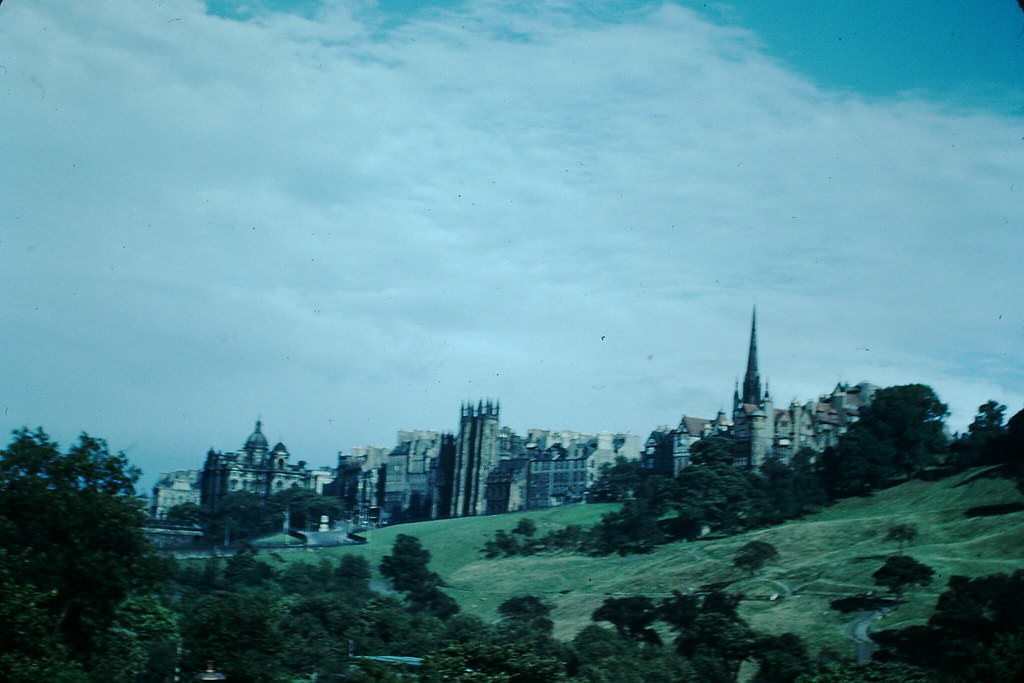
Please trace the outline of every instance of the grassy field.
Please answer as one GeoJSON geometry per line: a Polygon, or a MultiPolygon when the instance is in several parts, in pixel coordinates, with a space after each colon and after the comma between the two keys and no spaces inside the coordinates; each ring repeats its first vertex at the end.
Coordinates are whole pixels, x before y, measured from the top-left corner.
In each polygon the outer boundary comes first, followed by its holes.
{"type": "Polygon", "coordinates": [[[863,498],[848,500],[801,520],[724,539],[666,544],[649,555],[592,558],[569,553],[485,560],[479,550],[497,529],[510,530],[523,516],[534,520],[541,535],[559,526],[594,523],[614,505],[582,505],[504,515],[407,524],[371,531],[368,544],[329,550],[281,553],[291,562],[350,552],[364,555],[375,569],[399,533],[417,536],[432,555],[431,567],[447,581],[447,590],[465,611],[491,621],[499,604],[509,597],[526,594],[542,596],[552,604],[557,637],[570,638],[589,622],[592,611],[608,596],[646,595],[655,598],[714,582],[734,582],[728,590],[745,593],[742,612],[755,628],[769,633],[796,632],[816,652],[826,647],[852,657],[852,645],[843,632],[851,617],[831,610],[828,602],[837,597],[875,589],[870,575],[897,549],[896,543],[882,541],[889,526],[907,522],[916,525],[919,536],[903,550],[937,572],[932,586],[908,590],[907,602],[874,627],[883,629],[924,622],[951,574],[975,576],[1024,568],[1024,512],[985,517],[965,517],[968,507],[1022,501],[1022,497],[1010,481],[967,474],[938,482],[912,482],[863,498]],[[780,559],[751,578],[730,565],[738,547],[753,539],[769,542],[779,550],[780,559]]]}

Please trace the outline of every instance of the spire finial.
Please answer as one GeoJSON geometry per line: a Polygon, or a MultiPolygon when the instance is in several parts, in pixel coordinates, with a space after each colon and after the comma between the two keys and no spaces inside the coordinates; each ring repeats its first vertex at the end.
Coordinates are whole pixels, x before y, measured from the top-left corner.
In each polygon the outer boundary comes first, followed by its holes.
{"type": "Polygon", "coordinates": [[[760,380],[759,376],[757,358],[756,312],[756,304],[753,309],[747,367],[743,385],[743,403],[752,404],[758,404],[761,400],[760,380]]]}

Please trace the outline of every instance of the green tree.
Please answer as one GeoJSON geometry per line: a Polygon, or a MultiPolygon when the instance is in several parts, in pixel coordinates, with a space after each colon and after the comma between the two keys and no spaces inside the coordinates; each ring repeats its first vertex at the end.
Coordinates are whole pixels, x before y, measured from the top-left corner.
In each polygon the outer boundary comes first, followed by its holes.
{"type": "Polygon", "coordinates": [[[572,661],[570,668],[571,680],[589,683],[651,683],[657,681],[697,681],[688,662],[670,649],[649,646],[643,642],[625,637],[608,629],[592,624],[583,628],[572,641],[572,661]]]}
{"type": "Polygon", "coordinates": [[[82,434],[77,444],[63,454],[41,429],[33,432],[23,429],[13,432],[13,442],[0,453],[0,547],[16,551],[18,563],[7,567],[17,575],[11,577],[28,591],[23,598],[38,597],[37,607],[45,612],[51,632],[69,648],[71,657],[86,662],[93,636],[111,626],[119,603],[130,594],[149,591],[170,574],[171,564],[157,555],[143,533],[144,509],[133,488],[139,472],[129,464],[123,453],[111,454],[105,441],[82,434]]]}
{"type": "Polygon", "coordinates": [[[551,606],[536,596],[528,595],[511,597],[503,602],[498,606],[498,612],[502,619],[503,631],[517,640],[528,639],[532,640],[538,636],[547,637],[553,632],[554,623],[550,618],[551,606]]]}
{"type": "Polygon", "coordinates": [[[896,541],[899,545],[899,554],[902,554],[904,544],[909,544],[916,538],[918,533],[916,525],[905,523],[901,523],[892,526],[888,528],[883,541],[896,541]]]}
{"type": "Polygon", "coordinates": [[[897,555],[888,558],[883,566],[872,574],[876,585],[882,586],[897,594],[901,594],[909,585],[927,585],[931,583],[934,570],[906,555],[897,555]]]}
{"type": "Polygon", "coordinates": [[[395,589],[406,593],[406,598],[410,605],[442,619],[448,618],[460,611],[457,603],[440,589],[444,584],[440,576],[427,567],[431,556],[429,551],[423,548],[418,538],[404,534],[399,534],[394,541],[391,555],[383,557],[379,567],[382,574],[390,579],[395,589]]]}
{"type": "Polygon", "coordinates": [[[204,525],[207,521],[207,517],[206,513],[202,507],[196,503],[192,502],[186,502],[172,507],[168,511],[164,521],[170,524],[197,525],[204,525]]]}
{"type": "Polygon", "coordinates": [[[810,657],[802,640],[793,633],[785,633],[778,636],[763,636],[759,638],[754,656],[758,663],[758,670],[753,683],[790,683],[812,668],[810,657]]]}
{"type": "MultiPolygon", "coordinates": [[[[757,474],[742,467],[736,467],[727,461],[721,447],[716,447],[714,456],[705,464],[694,464],[683,469],[676,478],[675,507],[681,519],[707,524],[714,529],[733,532],[761,525],[770,519],[763,494],[762,481],[757,474]]],[[[715,439],[705,439],[698,443],[715,439]]]]}
{"type": "Polygon", "coordinates": [[[604,555],[616,552],[621,555],[651,552],[657,544],[664,542],[665,537],[660,529],[656,512],[643,500],[634,500],[624,504],[620,510],[604,514],[600,521],[589,529],[585,543],[587,551],[595,555],[604,555]]]}
{"type": "Polygon", "coordinates": [[[742,662],[753,657],[758,652],[758,636],[738,614],[737,609],[742,596],[718,591],[711,591],[701,596],[685,595],[675,591],[672,597],[664,599],[657,605],[660,618],[676,632],[674,643],[678,653],[690,659],[697,672],[698,680],[719,681],[735,681],[742,662]]]}
{"type": "Polygon", "coordinates": [[[886,387],[876,392],[870,405],[862,410],[861,417],[840,439],[837,454],[828,460],[830,467],[829,480],[836,495],[858,495],[920,473],[924,468],[936,464],[948,450],[948,441],[945,431],[944,419],[949,411],[930,387],[918,384],[886,387]]]}
{"type": "Polygon", "coordinates": [[[267,502],[268,516],[281,522],[287,512],[290,528],[302,531],[315,531],[319,524],[321,517],[325,515],[331,520],[337,520],[342,516],[344,505],[339,499],[325,496],[314,491],[299,487],[294,487],[278,492],[271,496],[267,502]]]}
{"type": "Polygon", "coordinates": [[[427,681],[449,681],[457,683],[549,683],[563,679],[564,663],[555,657],[536,653],[530,645],[519,643],[502,645],[472,642],[453,644],[427,655],[424,662],[425,673],[423,678],[427,681]]]}
{"type": "Polygon", "coordinates": [[[278,683],[284,679],[285,671],[282,661],[285,640],[277,618],[279,613],[276,600],[257,591],[244,594],[220,591],[209,594],[199,599],[185,614],[182,625],[182,663],[184,671],[201,671],[208,660],[215,661],[218,669],[226,674],[232,683],[278,683]]]}
{"type": "Polygon", "coordinates": [[[733,558],[733,566],[752,574],[761,569],[767,562],[779,559],[779,554],[775,547],[769,543],[762,541],[754,540],[743,545],[736,553],[733,558]]]}
{"type": "Polygon", "coordinates": [[[622,502],[633,498],[643,478],[640,461],[628,459],[622,456],[618,456],[614,463],[601,465],[597,481],[588,489],[587,500],[592,503],[607,502],[622,502]]]}
{"type": "Polygon", "coordinates": [[[438,585],[442,583],[439,576],[428,568],[431,555],[429,551],[422,547],[420,540],[416,537],[404,534],[398,534],[394,542],[391,554],[383,557],[379,567],[382,574],[391,580],[393,587],[400,591],[409,591],[418,589],[426,585],[438,585]]]}
{"type": "Polygon", "coordinates": [[[690,464],[708,466],[732,466],[735,460],[736,450],[736,443],[731,439],[717,436],[700,439],[690,447],[690,464]]]}
{"type": "Polygon", "coordinates": [[[35,683],[39,681],[58,680],[66,655],[65,647],[53,635],[53,619],[44,605],[51,594],[42,592],[32,585],[27,574],[28,562],[0,547],[0,643],[4,644],[0,652],[0,680],[12,683],[35,683]]]}
{"type": "Polygon", "coordinates": [[[528,518],[523,518],[518,521],[516,526],[512,531],[513,534],[517,534],[526,537],[533,537],[536,531],[536,523],[532,520],[528,518]]]}
{"type": "Polygon", "coordinates": [[[606,598],[600,606],[592,614],[591,619],[595,621],[607,621],[614,626],[619,635],[647,642],[660,644],[660,638],[655,630],[650,627],[659,615],[653,602],[647,596],[629,596],[621,598],[606,598]]]}
{"type": "Polygon", "coordinates": [[[872,637],[883,646],[891,658],[952,676],[954,680],[987,681],[1014,680],[999,677],[1019,666],[1023,660],[1014,658],[1017,644],[1012,639],[1012,635],[1024,633],[1024,570],[1018,570],[1011,575],[997,574],[973,578],[962,576],[950,577],[947,588],[939,597],[932,615],[925,626],[918,625],[874,633],[872,637]]]}
{"type": "Polygon", "coordinates": [[[957,467],[966,467],[996,460],[996,453],[1008,430],[1004,423],[1006,406],[991,400],[980,406],[966,434],[962,435],[951,444],[951,459],[957,467]]]}
{"type": "Polygon", "coordinates": [[[113,683],[170,683],[174,680],[177,653],[178,629],[176,615],[162,605],[155,594],[132,596],[118,606],[112,626],[95,636],[90,657],[91,676],[95,680],[113,683]]]}
{"type": "Polygon", "coordinates": [[[281,530],[281,517],[277,510],[269,506],[257,495],[248,491],[234,491],[223,496],[216,510],[208,511],[208,522],[205,530],[207,538],[212,542],[227,545],[233,542],[246,541],[271,532],[281,530]]]}

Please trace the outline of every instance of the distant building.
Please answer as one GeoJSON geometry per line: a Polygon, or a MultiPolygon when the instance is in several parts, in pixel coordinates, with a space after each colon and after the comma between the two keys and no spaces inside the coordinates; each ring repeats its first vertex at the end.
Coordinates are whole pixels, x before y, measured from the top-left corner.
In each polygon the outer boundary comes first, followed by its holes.
{"type": "Polygon", "coordinates": [[[336,480],[324,487],[324,494],[341,497],[351,517],[391,522],[503,513],[584,501],[587,488],[597,480],[602,465],[613,463],[618,456],[634,459],[639,455],[639,439],[636,435],[606,432],[594,435],[567,430],[557,431],[530,429],[525,437],[500,424],[500,405],[491,401],[461,404],[458,433],[415,430],[398,432],[396,446],[385,454],[377,450],[376,457],[356,448],[350,456],[339,454],[336,480]]]}
{"type": "Polygon", "coordinates": [[[278,443],[271,449],[262,431],[262,422],[257,420],[254,431],[238,451],[226,453],[209,450],[201,475],[201,504],[216,508],[225,494],[240,491],[248,491],[262,498],[266,498],[285,489],[297,487],[315,490],[320,489],[333,478],[333,474],[325,470],[308,470],[304,461],[293,464],[289,461],[290,455],[283,443],[278,443]]]}
{"type": "Polygon", "coordinates": [[[839,384],[828,394],[822,395],[817,400],[801,404],[794,400],[787,408],[777,409],[766,386],[763,395],[758,371],[756,309],[752,319],[747,365],[741,394],[738,387],[734,392],[733,436],[738,443],[737,463],[758,469],[768,457],[777,457],[787,462],[803,447],[819,453],[836,444],[839,436],[859,419],[860,411],[870,404],[877,387],[866,382],[853,385],[839,384]]]}
{"type": "Polygon", "coordinates": [[[487,499],[487,483],[489,475],[497,468],[500,458],[498,443],[500,405],[489,402],[474,407],[471,403],[461,406],[459,431],[456,440],[456,449],[452,482],[452,497],[451,516],[481,515],[488,512],[487,499]]]}
{"type": "Polygon", "coordinates": [[[178,505],[189,503],[200,504],[201,496],[199,483],[200,475],[199,470],[179,470],[170,472],[162,473],[152,491],[149,513],[152,518],[160,520],[165,519],[170,509],[178,505]]]}
{"type": "Polygon", "coordinates": [[[839,384],[828,394],[802,404],[795,400],[786,408],[776,408],[767,387],[762,391],[758,361],[756,309],[752,317],[747,363],[741,388],[738,383],[734,390],[732,418],[727,418],[723,410],[712,420],[684,415],[676,428],[658,427],[647,438],[641,458],[642,469],[647,473],[674,476],[690,464],[690,448],[699,440],[713,436],[727,437],[734,441],[735,465],[758,469],[768,457],[776,457],[787,463],[803,447],[819,453],[836,444],[839,436],[859,419],[860,411],[870,403],[877,388],[865,381],[855,385],[839,384]]]}

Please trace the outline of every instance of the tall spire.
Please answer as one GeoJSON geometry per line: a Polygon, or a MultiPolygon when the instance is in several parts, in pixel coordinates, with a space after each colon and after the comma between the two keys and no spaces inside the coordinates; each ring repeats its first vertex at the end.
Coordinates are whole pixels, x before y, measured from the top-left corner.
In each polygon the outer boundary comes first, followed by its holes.
{"type": "Polygon", "coordinates": [[[753,310],[751,332],[747,366],[743,384],[743,403],[754,404],[760,404],[762,396],[760,386],[760,380],[757,361],[756,320],[756,305],[753,310]]]}

